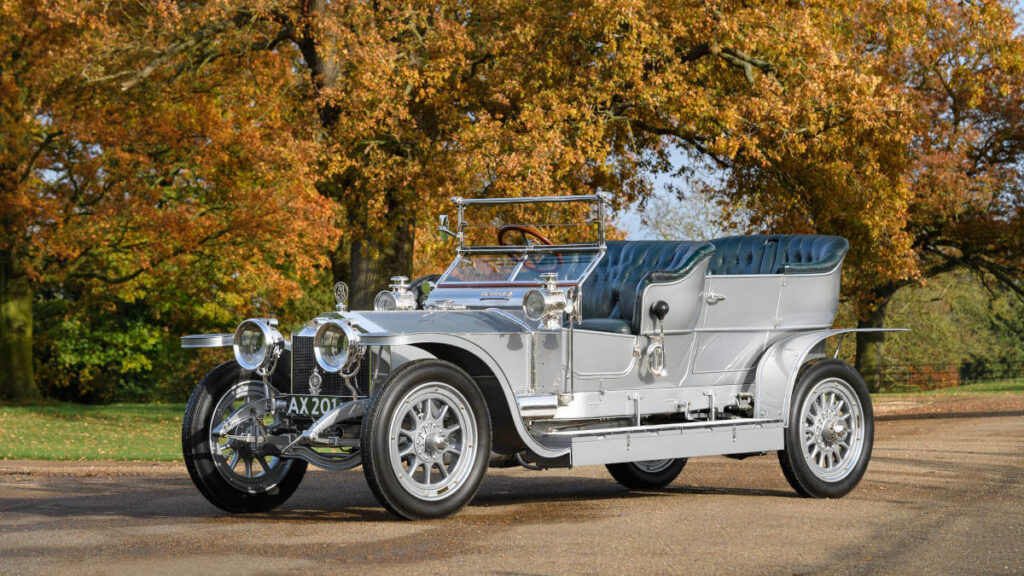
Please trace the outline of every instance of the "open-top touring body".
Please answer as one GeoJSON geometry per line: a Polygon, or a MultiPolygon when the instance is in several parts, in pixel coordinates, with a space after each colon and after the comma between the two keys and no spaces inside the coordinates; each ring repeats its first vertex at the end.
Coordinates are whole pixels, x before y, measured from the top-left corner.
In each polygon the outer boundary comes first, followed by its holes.
{"type": "Polygon", "coordinates": [[[190,335],[181,339],[184,347],[232,347],[236,358],[210,371],[191,396],[183,426],[183,450],[190,475],[202,494],[218,507],[233,512],[263,511],[283,503],[300,484],[307,464],[338,471],[361,465],[375,497],[392,512],[408,519],[453,515],[472,499],[488,466],[562,467],[605,464],[615,479],[632,489],[660,488],[675,479],[689,457],[715,455],[744,456],[776,451],[786,477],[797,492],[808,497],[843,497],[864,475],[873,445],[873,413],[866,386],[854,368],[836,358],[839,342],[851,329],[833,329],[847,240],[832,236],[796,235],[736,236],[709,241],[605,241],[605,200],[598,195],[524,199],[454,199],[459,215],[454,231],[442,216],[440,230],[457,241],[453,262],[443,274],[412,281],[396,276],[390,289],[377,295],[373,311],[346,310],[347,286],[335,285],[337,310],[319,315],[284,338],[275,319],[247,319],[231,334],[190,335]],[[467,212],[481,207],[516,213],[536,203],[574,208],[595,231],[593,240],[553,242],[540,226],[487,220],[497,231],[494,243],[471,243],[467,212]]]}

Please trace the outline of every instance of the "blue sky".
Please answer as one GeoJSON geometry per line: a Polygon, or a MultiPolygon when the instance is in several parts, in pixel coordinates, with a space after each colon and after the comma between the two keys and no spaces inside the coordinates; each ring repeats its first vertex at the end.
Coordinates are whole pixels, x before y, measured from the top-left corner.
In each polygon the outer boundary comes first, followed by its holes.
{"type": "MultiPolygon", "coordinates": [[[[650,232],[644,228],[641,222],[641,216],[635,204],[629,209],[619,213],[618,218],[618,224],[627,231],[627,239],[634,240],[652,239],[653,237],[650,232]]],[[[668,193],[667,188],[671,183],[680,188],[683,184],[682,180],[675,178],[670,174],[653,174],[652,179],[654,186],[654,194],[663,195],[668,193]]],[[[676,152],[672,152],[672,161],[674,167],[685,161],[683,154],[676,152]]]]}

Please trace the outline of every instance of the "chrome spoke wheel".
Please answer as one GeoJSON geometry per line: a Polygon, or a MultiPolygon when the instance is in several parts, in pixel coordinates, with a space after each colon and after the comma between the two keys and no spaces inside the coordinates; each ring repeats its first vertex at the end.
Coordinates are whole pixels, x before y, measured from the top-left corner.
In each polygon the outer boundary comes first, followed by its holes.
{"type": "Polygon", "coordinates": [[[212,434],[214,430],[235,411],[247,404],[266,397],[263,382],[250,380],[236,383],[221,396],[211,413],[209,441],[212,458],[218,473],[234,488],[244,492],[255,493],[265,492],[274,488],[287,473],[291,463],[274,456],[268,456],[261,453],[256,440],[266,436],[266,426],[270,423],[269,416],[261,420],[257,419],[244,422],[232,430],[232,435],[248,438],[225,438],[212,434]]]}
{"type": "Polygon", "coordinates": [[[865,431],[864,411],[858,396],[851,385],[843,379],[829,378],[817,383],[806,396],[800,413],[799,430],[802,454],[811,472],[818,478],[827,482],[837,482],[847,477],[858,463],[864,447],[865,431]]]}
{"type": "Polygon", "coordinates": [[[391,467],[402,487],[411,495],[421,500],[434,501],[445,499],[455,494],[470,476],[478,447],[478,432],[477,423],[465,397],[453,386],[440,382],[427,382],[414,387],[402,397],[390,421],[388,429],[388,454],[391,467]]]}

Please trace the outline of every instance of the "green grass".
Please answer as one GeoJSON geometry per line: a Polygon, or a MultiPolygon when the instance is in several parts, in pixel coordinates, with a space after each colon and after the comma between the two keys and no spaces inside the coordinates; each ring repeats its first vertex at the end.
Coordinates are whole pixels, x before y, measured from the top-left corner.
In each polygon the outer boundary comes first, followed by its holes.
{"type": "Polygon", "coordinates": [[[957,395],[998,394],[1014,393],[1019,394],[1024,394],[1024,379],[1012,379],[981,382],[921,392],[895,391],[880,392],[875,394],[882,396],[906,396],[957,395]]]}
{"type": "Polygon", "coordinates": [[[20,406],[0,406],[0,459],[76,460],[122,460],[171,461],[182,459],[180,444],[180,427],[185,408],[183,404],[115,404],[104,406],[88,406],[65,403],[55,404],[20,406]]]}

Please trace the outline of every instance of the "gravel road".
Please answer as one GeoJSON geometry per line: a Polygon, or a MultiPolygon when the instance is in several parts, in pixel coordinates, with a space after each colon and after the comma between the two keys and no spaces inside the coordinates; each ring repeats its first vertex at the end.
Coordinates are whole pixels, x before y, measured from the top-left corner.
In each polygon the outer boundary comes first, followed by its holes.
{"type": "Polygon", "coordinates": [[[720,457],[693,459],[673,485],[654,493],[631,493],[618,486],[601,466],[536,472],[519,469],[491,470],[473,504],[453,519],[414,523],[394,520],[375,502],[358,470],[340,473],[311,471],[294,497],[282,509],[255,516],[229,516],[208,505],[195,490],[181,464],[0,461],[0,573],[192,574],[200,571],[263,574],[289,572],[554,574],[558,573],[859,574],[1024,574],[1024,412],[1001,409],[1003,403],[989,402],[965,412],[880,410],[874,455],[863,483],[846,498],[832,502],[797,498],[783,479],[775,454],[736,461],[720,457]]]}

